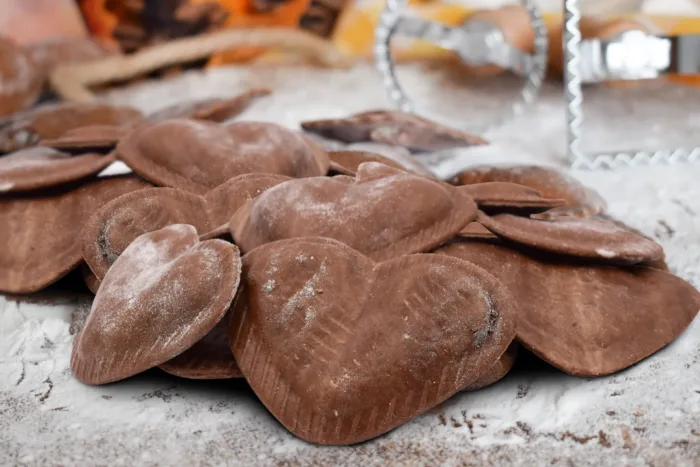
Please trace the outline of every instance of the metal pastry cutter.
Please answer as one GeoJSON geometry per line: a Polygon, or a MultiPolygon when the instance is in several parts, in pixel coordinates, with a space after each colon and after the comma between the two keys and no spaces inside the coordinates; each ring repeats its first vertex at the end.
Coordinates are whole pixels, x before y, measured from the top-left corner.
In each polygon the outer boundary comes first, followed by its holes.
{"type": "Polygon", "coordinates": [[[573,168],[597,169],[611,169],[623,166],[632,166],[692,162],[700,159],[700,147],[652,151],[634,150],[623,152],[586,154],[581,149],[583,113],[582,106],[583,102],[582,83],[599,83],[611,80],[637,80],[657,78],[665,74],[700,75],[700,35],[686,35],[671,37],[653,35],[639,30],[627,31],[611,39],[581,39],[579,0],[565,0],[564,7],[565,18],[564,29],[564,79],[567,110],[567,151],[569,160],[573,168]]]}
{"type": "Polygon", "coordinates": [[[416,108],[404,91],[396,75],[390,47],[392,38],[400,36],[424,40],[455,52],[463,62],[473,67],[488,65],[495,65],[512,71],[525,79],[519,95],[508,112],[496,121],[477,129],[472,127],[471,130],[483,132],[489,127],[499,124],[511,117],[519,114],[535,100],[546,71],[548,39],[546,27],[534,0],[520,0],[521,4],[527,12],[534,35],[534,46],[532,55],[523,52],[507,42],[503,33],[497,25],[485,20],[467,20],[460,26],[454,27],[417,17],[403,15],[405,0],[387,0],[375,32],[374,50],[376,67],[383,76],[383,81],[391,99],[402,111],[416,113],[425,113],[416,108]]]}

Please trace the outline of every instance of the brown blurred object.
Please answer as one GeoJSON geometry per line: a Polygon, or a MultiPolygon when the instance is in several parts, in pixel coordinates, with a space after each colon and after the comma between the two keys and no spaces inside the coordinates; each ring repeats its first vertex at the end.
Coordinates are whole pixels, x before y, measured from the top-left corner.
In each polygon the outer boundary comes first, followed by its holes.
{"type": "Polygon", "coordinates": [[[305,12],[300,19],[299,24],[301,28],[318,35],[322,37],[330,37],[337,21],[344,7],[348,4],[348,0],[311,0],[309,7],[305,12]]]}
{"type": "MultiPolygon", "coordinates": [[[[0,36],[0,117],[8,116],[32,105],[38,100],[44,81],[43,75],[24,50],[11,39],[0,36]]],[[[8,121],[0,118],[0,129],[8,121]]]]}
{"type": "MultiPolygon", "coordinates": [[[[78,0],[92,34],[114,42],[125,52],[133,52],[148,46],[179,38],[197,35],[225,28],[247,28],[284,27],[299,28],[325,38],[329,37],[343,7],[347,4],[347,0],[122,0],[78,0]]],[[[259,48],[238,48],[216,54],[206,63],[210,66],[247,61],[260,56],[266,50],[259,48]]],[[[201,66],[204,62],[198,62],[190,65],[201,66]]],[[[170,68],[166,74],[174,72],[170,68]]]]}
{"type": "MultiPolygon", "coordinates": [[[[56,66],[80,63],[105,57],[115,53],[88,38],[60,38],[29,44],[23,47],[8,37],[0,36],[0,116],[9,116],[16,112],[26,109],[39,100],[42,91],[48,90],[47,84],[48,76],[56,66]]],[[[0,121],[0,130],[7,121],[0,121]]]]}
{"type": "Polygon", "coordinates": [[[53,91],[64,99],[85,102],[93,102],[96,98],[89,87],[130,80],[158,70],[163,70],[173,66],[205,59],[218,52],[235,49],[258,48],[264,50],[275,50],[304,56],[307,63],[336,68],[345,68],[351,65],[354,60],[341,52],[329,41],[296,28],[228,28],[223,30],[202,34],[192,37],[173,39],[160,44],[146,47],[132,54],[110,56],[97,61],[56,67],[48,78],[53,91]]]}
{"type": "Polygon", "coordinates": [[[171,39],[195,35],[215,30],[222,26],[228,15],[222,6],[214,0],[203,2],[191,0],[82,0],[80,5],[89,27],[94,35],[115,41],[124,52],[132,52],[149,45],[160,43],[171,39]]]}
{"type": "MultiPolygon", "coordinates": [[[[308,8],[310,0],[289,0],[280,2],[273,0],[219,0],[229,13],[228,18],[224,24],[225,28],[260,28],[281,27],[298,28],[300,18],[308,8]]],[[[259,57],[266,53],[266,49],[249,47],[247,48],[238,48],[215,54],[208,62],[208,66],[219,66],[227,64],[245,62],[259,57]]]]}
{"type": "Polygon", "coordinates": [[[29,44],[59,38],[79,38],[86,37],[87,31],[79,9],[76,4],[75,0],[1,0],[0,5],[0,30],[3,36],[11,38],[20,45],[29,44]]]}
{"type": "Polygon", "coordinates": [[[28,45],[24,49],[25,52],[39,69],[47,76],[56,66],[85,62],[102,58],[116,54],[117,50],[110,48],[96,40],[89,38],[61,38],[28,45]]]}

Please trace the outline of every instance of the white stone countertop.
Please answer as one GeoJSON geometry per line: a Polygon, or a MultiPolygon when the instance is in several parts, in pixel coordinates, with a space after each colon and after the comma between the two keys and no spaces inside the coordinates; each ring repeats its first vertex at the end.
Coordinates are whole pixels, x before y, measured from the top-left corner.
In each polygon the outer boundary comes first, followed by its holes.
{"type": "MultiPolygon", "coordinates": [[[[294,438],[266,411],[243,381],[210,382],[181,380],[154,370],[122,382],[100,387],[87,387],[73,379],[68,365],[75,324],[89,311],[90,297],[53,290],[19,302],[0,296],[0,465],[439,465],[624,465],[685,466],[700,465],[700,318],[673,344],[628,370],[607,378],[585,379],[567,376],[525,354],[511,374],[494,386],[472,393],[461,393],[422,416],[377,439],[351,447],[317,447],[294,438]]],[[[255,104],[243,118],[274,121],[296,127],[301,120],[336,116],[389,105],[375,73],[366,65],[347,71],[297,69],[275,70],[216,69],[206,74],[188,74],[166,82],[146,83],[108,93],[108,100],[136,105],[149,111],[186,98],[236,94],[248,86],[271,86],[276,94],[255,104]]],[[[608,200],[610,213],[656,239],[664,246],[671,271],[700,287],[700,165],[679,165],[603,172],[574,172],[575,176],[596,189],[608,200]]],[[[648,148],[700,144],[698,132],[700,89],[651,84],[643,87],[587,89],[591,98],[588,141],[600,149],[648,148]]],[[[564,113],[559,89],[551,84],[536,109],[487,136],[494,142],[490,147],[435,155],[426,158],[440,175],[448,175],[471,163],[521,161],[562,165],[564,150],[564,113]]],[[[433,73],[420,78],[415,68],[404,68],[407,86],[445,112],[469,122],[480,122],[504,102],[510,79],[471,88],[472,92],[433,73]]]]}

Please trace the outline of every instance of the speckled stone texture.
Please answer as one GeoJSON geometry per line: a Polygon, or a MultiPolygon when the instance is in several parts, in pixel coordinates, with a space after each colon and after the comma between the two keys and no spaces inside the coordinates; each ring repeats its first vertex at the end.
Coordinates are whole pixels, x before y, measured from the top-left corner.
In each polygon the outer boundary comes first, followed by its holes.
{"type": "MultiPolygon", "coordinates": [[[[243,381],[186,381],[154,370],[120,383],[101,387],[85,387],[71,376],[68,364],[73,334],[89,308],[88,297],[53,291],[20,303],[0,298],[0,465],[437,465],[654,465],[693,466],[700,460],[700,320],[696,320],[676,342],[640,364],[609,378],[585,379],[567,376],[527,356],[519,360],[514,371],[495,386],[473,393],[463,393],[383,437],[354,447],[318,448],[295,439],[271,417],[243,381]]],[[[217,69],[206,75],[189,74],[167,82],[145,84],[108,93],[109,101],[135,104],[148,112],[175,102],[183,97],[231,96],[249,85],[273,87],[276,94],[255,104],[242,117],[297,126],[301,120],[337,116],[388,105],[377,74],[365,65],[350,71],[217,69]]],[[[577,178],[599,190],[608,201],[610,212],[663,244],[672,271],[700,287],[700,165],[628,169],[615,172],[574,172],[577,178]]],[[[700,144],[697,133],[699,89],[651,85],[643,88],[586,90],[590,96],[589,143],[600,149],[648,148],[700,144]]],[[[436,154],[425,158],[439,175],[448,176],[467,164],[494,161],[526,161],[544,164],[563,164],[564,116],[560,93],[554,85],[547,88],[542,102],[530,114],[486,135],[495,143],[489,147],[436,154]]],[[[513,81],[503,80],[468,91],[451,81],[441,87],[436,73],[419,78],[416,68],[404,68],[407,87],[463,121],[479,123],[503,103],[513,81]]]]}

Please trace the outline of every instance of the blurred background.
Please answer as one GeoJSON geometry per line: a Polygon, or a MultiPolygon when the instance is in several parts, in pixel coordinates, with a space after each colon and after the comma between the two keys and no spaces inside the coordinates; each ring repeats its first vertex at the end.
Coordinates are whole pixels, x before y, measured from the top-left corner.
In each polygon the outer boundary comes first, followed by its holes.
{"type": "MultiPolygon", "coordinates": [[[[291,27],[303,29],[331,41],[341,50],[357,56],[369,57],[374,26],[385,0],[3,0],[0,16],[0,33],[24,44],[59,38],[96,37],[127,53],[171,39],[229,27],[291,27]]],[[[601,18],[633,17],[667,33],[700,32],[700,0],[582,0],[581,4],[584,14],[601,18]]],[[[476,11],[497,8],[514,2],[501,0],[408,0],[408,6],[416,14],[450,24],[459,24],[476,11]]],[[[215,55],[200,65],[211,66],[255,60],[264,52],[259,50],[238,50],[215,55]]],[[[438,50],[425,44],[410,43],[401,46],[400,60],[429,58],[439,54],[438,50]]],[[[562,0],[537,0],[553,28],[561,21],[562,0]]]]}
{"type": "MultiPolygon", "coordinates": [[[[321,70],[312,71],[321,83],[334,82],[327,109],[322,98],[315,107],[319,113],[339,112],[337,89],[353,90],[367,96],[378,96],[370,102],[381,102],[386,95],[371,63],[375,27],[386,0],[0,0],[0,34],[28,52],[32,60],[41,63],[47,76],[55,66],[102,59],[112,54],[130,54],[180,38],[196,36],[226,28],[290,28],[302,30],[322,40],[331,49],[350,58],[352,72],[325,75],[321,70]]],[[[407,92],[420,107],[451,122],[467,125],[464,109],[471,109],[470,118],[489,121],[491,113],[498,115],[510,104],[520,90],[521,79],[495,66],[469,67],[455,54],[427,42],[401,37],[392,42],[393,58],[402,65],[397,72],[407,92]]],[[[619,101],[614,141],[605,142],[607,146],[625,148],[630,144],[621,135],[628,126],[638,128],[642,122],[666,140],[693,109],[687,91],[697,91],[700,77],[665,75],[660,79],[631,82],[610,82],[586,88],[587,104],[595,115],[597,103],[602,102],[599,118],[588,119],[588,123],[606,125],[612,112],[609,104],[612,100],[619,101]],[[679,105],[668,105],[670,97],[674,96],[679,105]],[[626,118],[634,107],[636,119],[626,118]],[[678,116],[665,113],[683,110],[678,116]],[[666,122],[659,128],[658,120],[666,122]]],[[[630,29],[638,29],[655,34],[700,34],[700,0],[580,0],[582,11],[581,31],[583,38],[610,37],[630,29]]],[[[169,64],[116,83],[103,82],[92,88],[105,91],[113,84],[139,83],[150,78],[173,77],[190,70],[206,70],[227,65],[246,65],[218,71],[247,73],[249,85],[264,85],[280,93],[287,87],[296,93],[300,86],[292,80],[297,74],[308,87],[310,70],[299,71],[289,65],[309,65],[308,57],[289,51],[274,50],[238,45],[187,63],[169,64]]],[[[406,0],[407,13],[450,25],[459,25],[476,17],[495,22],[510,43],[528,53],[533,51],[533,35],[527,15],[517,2],[510,0],[406,0]]],[[[544,90],[556,98],[561,98],[563,0],[535,0],[543,14],[549,35],[548,80],[544,90]]],[[[189,87],[185,95],[194,96],[198,93],[225,93],[231,87],[223,80],[221,86],[189,87]]],[[[144,97],[137,105],[146,106],[152,99],[144,97]]],[[[562,110],[556,116],[556,122],[564,122],[562,110]]],[[[295,113],[293,106],[285,105],[286,113],[295,113]]],[[[636,129],[630,140],[636,141],[640,138],[636,129]]],[[[649,146],[661,144],[655,135],[649,146]]],[[[318,93],[320,88],[315,83],[311,92],[318,93]]]]}

